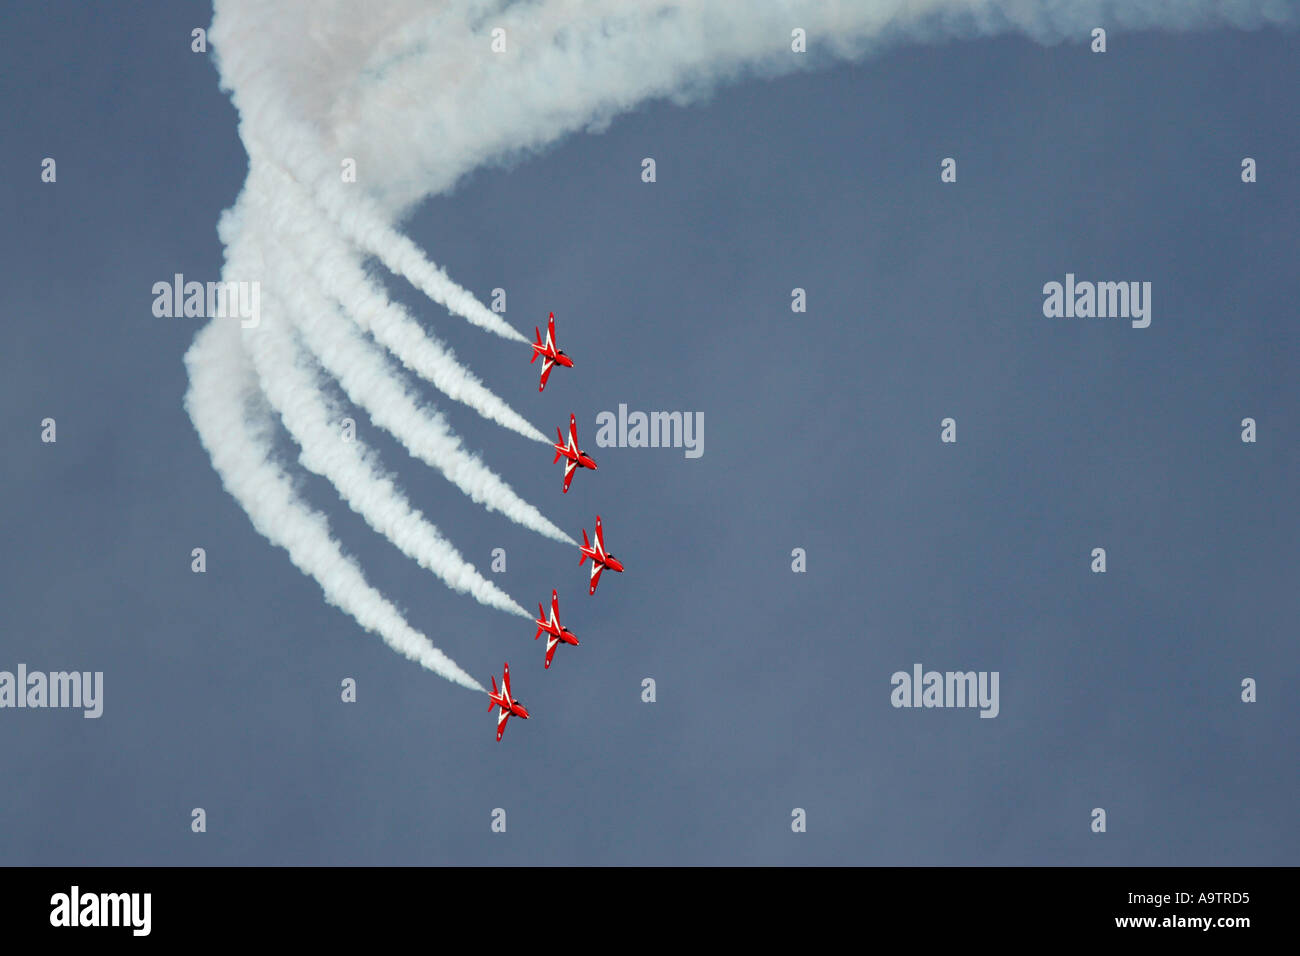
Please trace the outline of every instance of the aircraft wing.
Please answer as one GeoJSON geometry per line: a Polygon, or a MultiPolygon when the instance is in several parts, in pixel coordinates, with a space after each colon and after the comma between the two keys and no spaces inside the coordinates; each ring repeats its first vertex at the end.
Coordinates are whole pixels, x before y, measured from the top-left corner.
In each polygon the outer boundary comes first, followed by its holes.
{"type": "Polygon", "coordinates": [[[548,331],[545,344],[548,353],[554,353],[555,345],[554,346],[555,328],[553,313],[548,316],[548,331]]]}
{"type": "Polygon", "coordinates": [[[555,363],[553,359],[545,357],[541,372],[539,388],[539,392],[543,391],[546,385],[551,371],[555,363]]]}
{"type": "Polygon", "coordinates": [[[511,691],[508,664],[506,664],[504,668],[503,679],[504,695],[507,701],[513,701],[513,696],[511,691]]]}
{"type": "Polygon", "coordinates": [[[503,707],[499,712],[498,716],[497,741],[499,742],[502,738],[510,713],[508,709],[503,707]]]}
{"type": "Polygon", "coordinates": [[[571,414],[569,445],[570,450],[576,455],[579,451],[578,442],[576,431],[576,416],[571,414]]]}
{"type": "Polygon", "coordinates": [[[597,515],[595,529],[595,542],[598,555],[603,559],[606,553],[603,538],[603,530],[601,520],[597,515]]]}
{"type": "Polygon", "coordinates": [[[551,613],[551,621],[558,629],[559,625],[558,604],[558,593],[557,589],[553,589],[551,613]]]}
{"type": "Polygon", "coordinates": [[[589,594],[594,594],[600,576],[605,566],[599,562],[593,561],[591,572],[589,594]]]}
{"type": "Polygon", "coordinates": [[[562,493],[567,493],[573,476],[578,466],[576,458],[574,459],[568,459],[566,463],[562,493]]]}
{"type": "Polygon", "coordinates": [[[551,664],[555,649],[560,641],[556,635],[549,635],[545,660],[544,669],[548,669],[551,664]]]}

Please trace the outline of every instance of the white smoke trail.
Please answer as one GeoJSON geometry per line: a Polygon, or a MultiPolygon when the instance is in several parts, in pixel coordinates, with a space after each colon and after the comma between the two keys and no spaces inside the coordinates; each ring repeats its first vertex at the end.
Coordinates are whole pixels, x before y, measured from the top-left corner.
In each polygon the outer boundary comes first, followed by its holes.
{"type": "Polygon", "coordinates": [[[323,168],[320,147],[289,117],[278,117],[268,126],[252,125],[253,133],[248,132],[249,118],[241,120],[241,135],[253,163],[268,158],[287,166],[307,187],[317,203],[355,244],[375,256],[394,273],[402,276],[432,300],[475,325],[512,341],[526,343],[530,341],[451,279],[442,268],[428,260],[415,244],[385,221],[370,199],[339,181],[339,171],[323,168]],[[269,156],[259,155],[257,145],[268,140],[274,149],[269,156]]]}
{"type": "Polygon", "coordinates": [[[251,0],[218,0],[211,33],[223,79],[236,90],[236,103],[246,121],[281,133],[276,150],[295,170],[318,169],[311,186],[339,219],[351,200],[338,181],[337,157],[355,158],[360,177],[354,186],[374,202],[365,216],[386,215],[391,222],[425,196],[442,193],[472,169],[551,144],[565,134],[601,125],[652,97],[690,100],[745,74],[775,75],[860,56],[889,43],[1020,33],[1040,42],[1087,41],[1091,30],[1196,29],[1220,25],[1244,28],[1297,23],[1297,6],[1285,0],[852,0],[711,2],[707,0],[552,0],[495,4],[466,0],[431,5],[420,0],[389,0],[380,12],[348,0],[284,0],[271,6],[251,0]],[[791,52],[791,30],[806,30],[809,52],[791,52]],[[492,52],[492,29],[505,30],[506,52],[492,52]]]}
{"type": "MultiPolygon", "coordinates": [[[[473,690],[484,691],[483,687],[404,620],[400,612],[367,582],[359,567],[345,555],[331,536],[326,516],[307,507],[298,497],[288,477],[273,462],[268,427],[257,427],[246,419],[247,402],[256,394],[255,379],[240,349],[238,326],[217,320],[200,332],[185,357],[190,384],[185,399],[186,408],[225,488],[249,516],[256,530],[274,544],[285,549],[294,565],[319,583],[327,601],[352,616],[368,631],[378,634],[390,647],[438,675],[473,690]]],[[[239,276],[227,268],[226,279],[239,276]]]]}
{"type": "MultiPolygon", "coordinates": [[[[351,0],[217,0],[211,35],[223,81],[241,114],[240,129],[254,163],[264,156],[288,169],[341,232],[458,316],[514,341],[528,341],[427,259],[392,223],[424,197],[447,191],[471,169],[545,147],[571,131],[596,128],[651,97],[691,100],[744,73],[778,74],[859,55],[886,43],[1019,32],[1042,42],[1084,41],[1094,26],[1110,30],[1295,24],[1296,5],[1279,0],[827,0],[802,5],[784,0],[757,0],[735,5],[696,0],[539,0],[524,2],[392,0],[376,6],[351,0]],[[795,27],[807,31],[809,53],[792,53],[789,40],[795,27]],[[340,163],[356,164],[357,182],[344,185],[338,176],[340,163]],[[491,51],[493,29],[504,30],[506,52],[491,51]]],[[[224,379],[240,373],[239,389],[252,388],[229,337],[209,327],[186,356],[192,383],[186,403],[224,481],[264,534],[289,550],[295,564],[318,577],[329,598],[409,655],[465,684],[481,689],[407,626],[332,543],[323,517],[304,508],[270,458],[269,442],[253,440],[238,414],[222,408],[224,379]]],[[[435,382],[439,355],[397,340],[397,317],[386,326],[366,312],[359,321],[411,369],[435,382]]],[[[353,272],[348,281],[323,283],[353,316],[381,304],[353,272]]],[[[273,363],[264,362],[263,384],[281,377],[273,363]]]]}
{"type": "MultiPolygon", "coordinates": [[[[285,84],[304,91],[319,83],[320,90],[332,87],[334,78],[324,66],[329,59],[317,60],[290,77],[277,74],[276,62],[296,45],[313,45],[314,28],[342,12],[363,13],[348,0],[325,0],[283,8],[286,18],[272,6],[251,2],[216,11],[209,36],[218,52],[223,88],[228,89],[241,116],[241,136],[254,163],[261,144],[269,145],[274,160],[288,167],[307,187],[314,198],[350,239],[421,290],[426,296],[477,326],[518,343],[530,341],[456,283],[395,228],[357,184],[344,184],[340,175],[340,165],[353,157],[340,153],[301,117],[289,97],[284,97],[285,84]]],[[[376,9],[356,28],[368,35],[376,23],[395,27],[414,10],[408,0],[402,0],[385,9],[376,9]]],[[[354,45],[346,34],[331,41],[335,57],[354,45]]],[[[357,172],[359,182],[382,174],[382,164],[357,172]]]]}
{"type": "MultiPolygon", "coordinates": [[[[263,313],[259,326],[244,330],[243,341],[256,369],[262,390],[301,449],[300,462],[310,471],[330,480],[343,500],[371,526],[408,556],[443,580],[453,590],[469,594],[481,603],[524,617],[531,617],[528,612],[481,574],[409,502],[390,477],[379,472],[361,440],[343,441],[338,424],[344,416],[334,414],[319,387],[315,374],[305,365],[292,337],[288,314],[276,293],[264,287],[262,295],[263,313]]],[[[254,249],[258,240],[244,229],[246,213],[242,197],[234,211],[228,212],[222,226],[223,240],[229,243],[249,243],[254,249]]],[[[257,169],[251,170],[244,197],[257,193],[257,169]]]]}
{"type": "Polygon", "coordinates": [[[291,174],[265,164],[262,171],[272,180],[272,187],[264,192],[261,215],[270,216],[279,234],[298,251],[298,260],[309,265],[311,274],[327,296],[335,298],[354,322],[392,352],[402,364],[454,400],[462,402],[486,418],[520,434],[548,445],[550,440],[483,385],[474,375],[458,363],[454,355],[440,342],[427,335],[403,307],[391,301],[379,285],[368,277],[347,242],[334,235],[315,207],[308,192],[291,174]]]}
{"type": "Polygon", "coordinates": [[[276,247],[286,238],[280,228],[285,219],[270,215],[271,190],[278,187],[280,178],[266,179],[262,170],[250,178],[246,193],[250,215],[274,237],[263,250],[303,341],[356,405],[365,409],[375,423],[398,439],[413,456],[436,468],[475,502],[551,539],[576,546],[576,542],[520,497],[503,480],[462,447],[441,416],[433,410],[421,408],[376,348],[366,341],[312,285],[293,261],[293,253],[307,254],[297,243],[288,255],[276,247]]]}

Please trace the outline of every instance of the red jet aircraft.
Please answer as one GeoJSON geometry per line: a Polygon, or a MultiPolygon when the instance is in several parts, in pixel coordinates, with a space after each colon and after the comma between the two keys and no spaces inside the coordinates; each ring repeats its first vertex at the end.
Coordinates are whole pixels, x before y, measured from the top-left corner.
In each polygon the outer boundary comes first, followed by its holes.
{"type": "Polygon", "coordinates": [[[576,417],[571,413],[570,430],[570,436],[566,445],[561,431],[557,427],[557,435],[560,441],[555,443],[556,455],[553,463],[558,462],[562,456],[568,459],[565,470],[563,488],[563,493],[567,493],[574,473],[580,467],[596,470],[598,466],[586,453],[579,449],[576,431],[576,417]]]}
{"type": "Polygon", "coordinates": [[[555,341],[555,326],[553,312],[548,316],[548,333],[544,343],[541,338],[540,329],[535,327],[537,342],[532,345],[533,354],[530,360],[531,365],[539,356],[543,357],[543,364],[540,377],[539,392],[544,391],[550,372],[555,364],[572,368],[574,363],[563,351],[556,348],[555,341]]]}
{"type": "Polygon", "coordinates": [[[594,594],[602,571],[606,569],[622,573],[625,567],[612,554],[605,551],[601,518],[596,516],[595,533],[596,542],[594,547],[589,543],[585,527],[583,531],[583,544],[581,548],[580,567],[587,558],[592,558],[592,563],[589,594],[594,594]]]}
{"type": "Polygon", "coordinates": [[[490,694],[490,700],[489,711],[494,707],[499,707],[497,733],[497,741],[501,741],[509,716],[517,716],[524,719],[528,719],[529,715],[526,709],[517,701],[513,699],[511,695],[508,662],[504,666],[502,689],[498,694],[495,676],[492,677],[492,690],[490,694]]]}
{"type": "Polygon", "coordinates": [[[549,618],[547,618],[543,607],[539,602],[539,617],[535,622],[539,628],[534,640],[539,638],[544,631],[549,635],[546,653],[544,668],[549,669],[556,648],[561,641],[572,646],[579,646],[579,642],[574,634],[568,628],[561,625],[558,612],[558,600],[557,591],[553,590],[551,610],[549,618]]]}

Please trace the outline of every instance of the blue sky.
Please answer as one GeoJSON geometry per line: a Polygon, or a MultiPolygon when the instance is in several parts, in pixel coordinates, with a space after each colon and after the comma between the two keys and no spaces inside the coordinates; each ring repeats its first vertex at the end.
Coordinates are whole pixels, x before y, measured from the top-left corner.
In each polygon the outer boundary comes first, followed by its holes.
{"type": "Polygon", "coordinates": [[[724,88],[690,108],[653,103],[506,168],[485,168],[412,214],[405,231],[480,300],[506,287],[510,322],[528,333],[553,310],[575,369],[559,369],[541,396],[525,349],[473,330],[394,278],[388,286],[495,391],[547,434],[575,411],[586,444],[601,410],[702,411],[706,450],[593,449],[601,466],[563,497],[551,453],[429,393],[470,447],[575,538],[601,513],[609,545],[629,567],[589,597],[577,553],[486,513],[363,421],[363,428],[412,499],[480,570],[504,547],[509,569],[492,579],[528,608],[558,587],[564,620],[583,639],[545,672],[532,626],[452,593],[369,530],[319,478],[301,485],[375,583],[441,648],[483,682],[508,659],[516,692],[534,715],[496,744],[485,699],[431,675],[365,633],[261,537],[222,486],[181,405],[195,320],[154,318],[151,285],[171,277],[218,278],[217,216],[239,195],[247,160],[211,60],[189,52],[189,29],[211,19],[203,5],[153,5],[129,18],[57,2],[8,8],[5,32],[27,38],[6,52],[5,247],[0,615],[0,668],[103,670],[105,714],[0,709],[0,859],[17,864],[1296,864],[1297,526],[1297,231],[1296,34],[1276,31],[1112,34],[1107,54],[1010,38],[896,47],[858,63],[724,88]],[[1000,714],[890,707],[890,675],[913,666],[1000,672],[1000,714]],[[1041,287],[1065,277],[1152,282],[1152,324],[1043,317],[1041,287]],[[207,574],[190,573],[190,548],[207,549],[207,574]],[[944,156],[958,159],[958,183],[939,183],[944,156]],[[43,156],[57,158],[58,183],[39,182],[43,156]],[[1241,157],[1258,160],[1259,182],[1240,182],[1241,157]],[[1239,701],[1242,678],[1259,680],[1258,703],[1239,701]],[[1108,572],[1089,573],[1092,548],[1107,548],[1108,572]],[[940,443],[939,421],[956,418],[958,443],[940,443]],[[807,289],[808,312],[790,312],[791,288],[807,289]],[[44,417],[58,420],[57,444],[39,442],[44,417]],[[1107,833],[1089,832],[1092,808],[1107,809],[1107,833]],[[657,183],[640,182],[642,157],[657,159],[657,183]],[[342,678],[357,680],[358,703],[339,701],[342,678]],[[190,832],[191,808],[207,810],[208,832],[190,832]],[[1245,416],[1258,420],[1259,441],[1239,441],[1245,416]],[[791,573],[794,547],[807,549],[807,573],[791,573]],[[807,810],[807,833],[790,832],[794,807],[807,810]],[[507,833],[489,831],[495,807],[507,810],[507,833]],[[656,680],[657,702],[641,702],[642,678],[656,680]]]}

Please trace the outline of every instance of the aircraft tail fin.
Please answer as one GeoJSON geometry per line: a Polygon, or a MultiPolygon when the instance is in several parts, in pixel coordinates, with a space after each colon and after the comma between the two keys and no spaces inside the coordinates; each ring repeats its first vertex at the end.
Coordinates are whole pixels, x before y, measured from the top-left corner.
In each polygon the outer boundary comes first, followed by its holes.
{"type": "MultiPolygon", "coordinates": [[[[535,331],[537,339],[536,345],[542,345],[542,341],[539,328],[535,326],[535,331]]],[[[532,358],[530,358],[530,365],[534,362],[540,353],[535,348],[533,351],[532,358]]]]}

